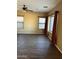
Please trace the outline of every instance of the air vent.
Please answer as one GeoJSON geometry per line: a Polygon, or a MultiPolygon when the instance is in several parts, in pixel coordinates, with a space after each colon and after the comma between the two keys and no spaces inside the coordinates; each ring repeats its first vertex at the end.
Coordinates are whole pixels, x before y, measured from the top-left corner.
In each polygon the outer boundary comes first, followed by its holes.
{"type": "Polygon", "coordinates": [[[48,8],[48,6],[43,6],[43,8],[48,8]]]}

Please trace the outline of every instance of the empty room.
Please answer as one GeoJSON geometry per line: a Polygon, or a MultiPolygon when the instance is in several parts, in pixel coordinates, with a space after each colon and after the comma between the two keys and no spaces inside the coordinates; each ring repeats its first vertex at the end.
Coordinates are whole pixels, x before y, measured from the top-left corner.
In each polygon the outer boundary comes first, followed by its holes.
{"type": "Polygon", "coordinates": [[[62,59],[62,0],[17,0],[17,59],[62,59]]]}

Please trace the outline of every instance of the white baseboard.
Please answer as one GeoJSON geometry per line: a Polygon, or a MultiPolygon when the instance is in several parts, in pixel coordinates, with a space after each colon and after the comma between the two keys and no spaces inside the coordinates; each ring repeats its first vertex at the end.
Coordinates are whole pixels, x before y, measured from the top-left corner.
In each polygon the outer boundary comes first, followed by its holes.
{"type": "Polygon", "coordinates": [[[55,45],[58,50],[62,53],[62,52],[57,45],[55,45]]]}
{"type": "Polygon", "coordinates": [[[48,35],[48,37],[51,42],[51,39],[48,35]]]}
{"type": "Polygon", "coordinates": [[[43,33],[31,33],[21,32],[17,32],[17,34],[45,34],[43,33]]]}

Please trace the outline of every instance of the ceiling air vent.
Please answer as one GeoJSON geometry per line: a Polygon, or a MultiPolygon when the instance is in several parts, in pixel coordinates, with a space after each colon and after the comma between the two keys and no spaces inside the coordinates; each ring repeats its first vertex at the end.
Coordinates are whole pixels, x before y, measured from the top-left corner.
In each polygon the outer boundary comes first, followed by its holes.
{"type": "Polygon", "coordinates": [[[43,6],[43,8],[48,8],[48,6],[43,6]]]}

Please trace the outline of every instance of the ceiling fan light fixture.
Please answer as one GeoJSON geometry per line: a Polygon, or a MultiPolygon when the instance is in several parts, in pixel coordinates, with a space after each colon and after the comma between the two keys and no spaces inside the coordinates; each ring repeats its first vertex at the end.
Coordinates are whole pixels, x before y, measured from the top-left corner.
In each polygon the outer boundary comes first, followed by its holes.
{"type": "Polygon", "coordinates": [[[26,8],[23,8],[24,11],[26,8]]]}
{"type": "Polygon", "coordinates": [[[23,6],[23,10],[26,10],[27,8],[24,4],[23,6]]]}

